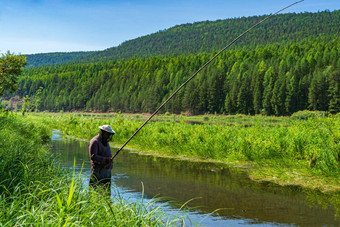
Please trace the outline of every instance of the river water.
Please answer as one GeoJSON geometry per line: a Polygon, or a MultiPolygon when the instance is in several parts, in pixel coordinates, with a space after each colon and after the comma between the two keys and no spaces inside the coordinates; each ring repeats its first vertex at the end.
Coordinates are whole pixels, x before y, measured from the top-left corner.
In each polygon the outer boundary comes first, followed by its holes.
{"type": "MultiPolygon", "coordinates": [[[[154,198],[163,198],[162,206],[165,212],[174,215],[183,213],[177,207],[187,202],[187,211],[183,214],[188,217],[187,226],[193,225],[189,220],[200,226],[309,226],[340,226],[340,220],[336,218],[334,209],[330,206],[322,207],[314,202],[316,198],[311,198],[311,194],[296,187],[283,187],[265,183],[257,183],[250,180],[243,171],[220,164],[212,164],[184,161],[141,155],[126,151],[122,151],[115,159],[112,174],[113,192],[115,191],[128,200],[139,200],[143,195],[143,201],[147,203],[154,198]]],[[[76,169],[80,170],[83,163],[83,181],[88,185],[90,173],[90,164],[88,154],[88,143],[81,141],[62,138],[57,131],[53,131],[51,150],[58,158],[62,167],[73,169],[74,158],[76,158],[76,169]]]]}

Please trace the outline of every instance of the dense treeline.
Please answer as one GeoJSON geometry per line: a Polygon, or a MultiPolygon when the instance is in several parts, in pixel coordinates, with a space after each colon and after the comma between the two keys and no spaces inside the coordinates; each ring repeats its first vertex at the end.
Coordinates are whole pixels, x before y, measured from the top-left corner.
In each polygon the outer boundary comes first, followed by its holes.
{"type": "MultiPolygon", "coordinates": [[[[163,111],[178,113],[185,111],[195,114],[211,113],[246,114],[287,115],[297,111],[306,109],[336,112],[340,112],[340,39],[337,35],[332,38],[327,36],[295,42],[291,44],[273,44],[251,48],[232,50],[225,52],[193,80],[164,107],[163,111]]],[[[142,112],[152,112],[182,83],[214,54],[199,54],[168,57],[134,58],[127,60],[117,60],[105,62],[43,67],[27,69],[20,81],[18,95],[22,97],[26,95],[33,95],[39,87],[43,87],[41,110],[58,111],[62,110],[142,112]]]]}
{"type": "MultiPolygon", "coordinates": [[[[250,17],[235,18],[223,20],[199,22],[175,26],[171,28],[148,35],[124,42],[120,46],[97,52],[83,57],[83,61],[99,61],[117,59],[126,59],[132,57],[145,57],[161,55],[163,56],[187,54],[195,54],[203,52],[208,53],[222,49],[226,44],[253,25],[266,17],[264,16],[254,16],[250,17]]],[[[336,34],[340,35],[340,10],[331,12],[326,11],[315,13],[290,13],[277,15],[273,18],[254,30],[232,47],[253,47],[257,45],[263,45],[277,42],[282,43],[301,40],[307,37],[315,37],[325,34],[336,34]]]]}

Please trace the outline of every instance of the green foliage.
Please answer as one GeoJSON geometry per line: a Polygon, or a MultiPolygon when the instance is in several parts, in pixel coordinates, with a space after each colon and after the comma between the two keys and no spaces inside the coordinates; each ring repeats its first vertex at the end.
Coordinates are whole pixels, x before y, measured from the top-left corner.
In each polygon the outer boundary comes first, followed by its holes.
{"type": "Polygon", "coordinates": [[[86,52],[70,52],[62,53],[64,52],[48,53],[42,53],[26,55],[27,60],[28,64],[28,67],[35,67],[49,65],[61,64],[74,61],[76,59],[81,58],[93,53],[94,52],[88,51],[86,52]]]}
{"type": "Polygon", "coordinates": [[[26,62],[26,58],[23,56],[17,56],[8,52],[7,53],[2,55],[0,58],[0,96],[3,96],[6,92],[10,92],[12,93],[16,91],[17,87],[18,76],[22,73],[22,68],[27,64],[26,62]]]}
{"type": "MultiPolygon", "coordinates": [[[[253,16],[251,17],[245,17],[212,21],[206,21],[179,25],[148,35],[127,41],[116,47],[112,47],[103,51],[87,52],[53,53],[27,55],[27,60],[30,66],[34,67],[44,65],[58,64],[76,62],[94,62],[118,59],[141,58],[155,56],[168,56],[188,54],[196,54],[204,52],[208,53],[222,49],[228,42],[256,23],[263,19],[266,16],[253,16]]],[[[336,10],[332,12],[327,11],[315,13],[309,13],[307,12],[298,14],[294,13],[281,14],[277,15],[269,21],[254,30],[233,46],[233,48],[254,47],[258,45],[265,45],[273,43],[293,43],[301,40],[307,37],[313,38],[323,34],[328,34],[339,35],[340,11],[336,10]]],[[[261,57],[266,58],[271,57],[271,53],[263,50],[261,57]]]]}
{"type": "Polygon", "coordinates": [[[329,99],[330,97],[329,106],[329,111],[334,114],[340,112],[340,69],[338,70],[333,72],[330,76],[330,81],[329,83],[330,85],[328,89],[329,99]]]}
{"type": "MultiPolygon", "coordinates": [[[[293,44],[272,44],[249,49],[230,50],[224,53],[177,94],[161,111],[172,113],[187,112],[193,114],[217,113],[240,114],[261,114],[281,116],[308,109],[312,110],[329,111],[336,114],[339,110],[339,78],[340,63],[339,59],[340,37],[320,37],[313,39],[308,38],[293,44]]],[[[177,88],[205,62],[212,57],[212,53],[172,57],[153,57],[145,59],[135,58],[128,60],[44,67],[25,70],[24,76],[20,78],[18,94],[20,97],[33,96],[39,87],[43,87],[41,109],[57,112],[61,110],[70,111],[133,112],[152,112],[177,88]]]]}
{"type": "Polygon", "coordinates": [[[24,96],[24,101],[22,109],[22,115],[24,116],[26,112],[35,111],[37,111],[42,101],[41,98],[43,88],[41,86],[37,91],[35,95],[31,98],[27,96],[25,98],[24,96]]]}
{"type": "Polygon", "coordinates": [[[0,194],[4,192],[10,192],[20,183],[28,183],[35,180],[44,179],[44,174],[50,171],[49,167],[51,160],[43,150],[41,146],[49,140],[51,134],[50,130],[38,123],[23,122],[22,120],[12,113],[8,112],[0,112],[0,128],[1,132],[0,137],[0,158],[1,162],[0,169],[0,184],[7,186],[5,187],[0,187],[0,194]],[[46,169],[46,172],[35,171],[40,168],[46,169]],[[35,163],[31,161],[35,159],[35,163]]]}
{"type": "Polygon", "coordinates": [[[311,111],[305,110],[303,111],[299,111],[291,115],[292,120],[293,119],[297,119],[306,120],[310,118],[324,117],[328,114],[326,112],[318,111],[311,111]]]}
{"type": "MultiPolygon", "coordinates": [[[[254,16],[250,17],[245,17],[212,21],[206,21],[179,25],[148,35],[127,41],[116,47],[109,48],[103,51],[99,51],[82,58],[81,61],[103,61],[117,59],[127,59],[137,57],[141,58],[153,56],[167,56],[187,54],[196,54],[204,52],[211,52],[220,50],[231,40],[264,18],[266,16],[254,16]]],[[[311,38],[316,37],[322,34],[327,34],[340,35],[339,25],[340,23],[340,10],[336,10],[332,12],[327,11],[315,13],[302,13],[298,14],[294,13],[281,14],[277,15],[269,21],[254,30],[233,46],[233,48],[252,47],[259,45],[265,45],[275,43],[297,42],[307,37],[311,38]]],[[[271,58],[273,53],[264,50],[259,57],[264,58],[271,58]]]]}
{"type": "Polygon", "coordinates": [[[71,177],[57,177],[46,182],[35,182],[30,185],[17,186],[14,191],[9,197],[4,197],[0,194],[0,224],[6,226],[25,226],[30,225],[34,226],[38,225],[45,226],[102,226],[106,225],[113,226],[175,226],[183,221],[183,215],[172,215],[168,217],[160,210],[160,206],[153,204],[156,202],[151,202],[146,205],[139,201],[131,202],[123,198],[118,194],[113,201],[109,198],[101,193],[100,190],[94,191],[86,189],[81,185],[81,181],[75,179],[74,192],[69,206],[67,206],[67,200],[70,188],[69,183],[71,177]]]}

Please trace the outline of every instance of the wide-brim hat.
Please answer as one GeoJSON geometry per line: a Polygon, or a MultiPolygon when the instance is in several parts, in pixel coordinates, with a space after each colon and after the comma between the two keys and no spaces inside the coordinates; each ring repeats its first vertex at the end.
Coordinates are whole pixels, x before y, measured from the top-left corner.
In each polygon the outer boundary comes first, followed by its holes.
{"type": "Polygon", "coordinates": [[[108,125],[103,125],[98,127],[100,128],[100,129],[109,133],[114,134],[115,134],[115,131],[113,131],[112,127],[108,125]]]}

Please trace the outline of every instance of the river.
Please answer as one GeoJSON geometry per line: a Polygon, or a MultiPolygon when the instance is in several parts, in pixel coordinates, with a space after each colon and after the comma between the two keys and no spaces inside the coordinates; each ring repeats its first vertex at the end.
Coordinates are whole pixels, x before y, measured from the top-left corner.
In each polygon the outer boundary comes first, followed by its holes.
{"type": "MultiPolygon", "coordinates": [[[[335,218],[335,210],[331,207],[322,207],[314,202],[315,198],[310,197],[316,193],[309,193],[297,187],[283,187],[268,183],[258,183],[250,180],[242,170],[232,168],[222,164],[217,164],[183,161],[137,154],[129,151],[122,151],[115,160],[112,172],[112,186],[120,195],[129,200],[142,199],[146,203],[155,198],[162,198],[163,209],[170,214],[182,213],[177,207],[187,202],[188,210],[183,214],[199,226],[294,226],[340,226],[340,220],[335,218]],[[144,189],[144,195],[141,194],[144,189]]],[[[88,143],[82,141],[62,138],[58,131],[53,131],[51,150],[58,158],[63,168],[73,168],[74,158],[76,158],[76,170],[80,170],[83,163],[83,178],[86,185],[89,181],[90,165],[88,154],[88,143]]]]}

